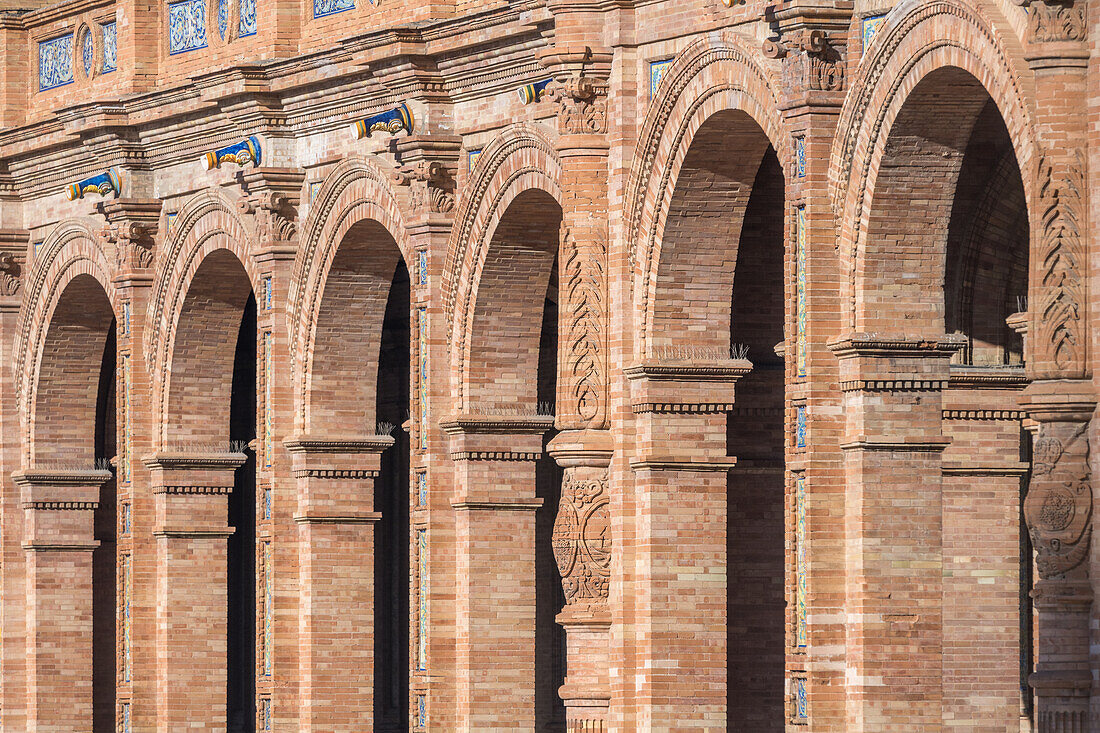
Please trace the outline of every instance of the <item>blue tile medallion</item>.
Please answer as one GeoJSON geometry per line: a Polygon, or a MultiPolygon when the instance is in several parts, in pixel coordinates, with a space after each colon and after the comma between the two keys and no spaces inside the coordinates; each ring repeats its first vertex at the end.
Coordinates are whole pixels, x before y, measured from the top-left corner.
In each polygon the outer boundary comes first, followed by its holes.
{"type": "Polygon", "coordinates": [[[94,51],[92,34],[90,29],[84,28],[81,34],[80,48],[83,68],[86,77],[90,78],[92,76],[94,60],[94,51]]]}

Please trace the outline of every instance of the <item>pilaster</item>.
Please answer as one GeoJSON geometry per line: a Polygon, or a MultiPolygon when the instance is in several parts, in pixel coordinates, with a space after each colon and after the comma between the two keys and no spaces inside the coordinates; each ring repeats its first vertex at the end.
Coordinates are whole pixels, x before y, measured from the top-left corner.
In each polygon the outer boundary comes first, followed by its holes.
{"type": "Polygon", "coordinates": [[[13,474],[13,480],[20,490],[24,521],[23,548],[26,554],[27,731],[35,733],[91,733],[93,714],[91,662],[93,641],[92,551],[100,544],[94,539],[93,518],[102,484],[111,477],[107,470],[45,470],[32,468],[13,474]]]}
{"type": "Polygon", "coordinates": [[[456,558],[456,630],[457,718],[453,729],[466,732],[505,728],[529,730],[535,729],[535,659],[536,621],[535,512],[543,504],[536,494],[535,462],[543,453],[543,434],[554,426],[552,417],[530,416],[500,416],[461,414],[440,423],[449,438],[450,457],[456,467],[452,506],[455,512],[456,558]]]}
{"type": "Polygon", "coordinates": [[[847,696],[847,730],[928,731],[942,729],[943,588],[942,455],[950,441],[942,433],[942,394],[949,380],[949,359],[963,343],[961,336],[927,340],[851,334],[828,345],[838,359],[847,433],[841,445],[844,455],[847,550],[845,559],[848,675],[847,696]]]}

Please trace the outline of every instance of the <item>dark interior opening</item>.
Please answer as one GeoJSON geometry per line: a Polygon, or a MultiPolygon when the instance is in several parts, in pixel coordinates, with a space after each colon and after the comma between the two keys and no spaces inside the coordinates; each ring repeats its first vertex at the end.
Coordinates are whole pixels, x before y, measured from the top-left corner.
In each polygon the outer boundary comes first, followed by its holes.
{"type": "Polygon", "coordinates": [[[113,321],[107,336],[99,376],[94,439],[95,468],[110,468],[112,477],[103,484],[93,520],[95,538],[100,544],[92,553],[93,637],[92,661],[93,677],[93,730],[97,733],[112,733],[115,729],[116,657],[116,609],[117,587],[116,562],[117,536],[117,489],[116,472],[109,462],[116,454],[116,328],[113,321]]]}
{"type": "Polygon", "coordinates": [[[233,531],[228,540],[227,597],[227,709],[229,733],[255,733],[256,645],[256,453],[248,444],[256,438],[256,395],[257,327],[255,298],[250,295],[244,309],[236,345],[230,406],[230,447],[245,454],[248,460],[235,471],[233,489],[228,500],[228,522],[233,531]]]}
{"type": "Polygon", "coordinates": [[[754,368],[736,384],[736,406],[727,421],[727,446],[729,454],[738,457],[737,467],[729,473],[727,535],[728,579],[727,618],[728,669],[727,696],[729,720],[738,722],[738,729],[763,733],[784,730],[785,599],[784,360],[775,353],[775,346],[784,339],[785,296],[784,291],[784,173],[773,149],[769,147],[759,168],[745,212],[737,254],[731,311],[730,340],[732,352],[745,351],[754,368]]]}
{"type": "Polygon", "coordinates": [[[407,731],[409,727],[408,697],[409,693],[410,601],[410,434],[401,428],[410,411],[410,277],[403,260],[397,266],[388,295],[381,339],[376,397],[378,432],[392,435],[396,443],[382,454],[380,474],[375,482],[374,505],[382,520],[375,524],[374,588],[375,602],[374,616],[375,638],[374,716],[376,731],[407,731]]]}
{"type": "MultiPolygon", "coordinates": [[[[539,731],[559,733],[565,731],[565,708],[557,691],[564,682],[566,661],[566,631],[554,620],[566,603],[558,569],[552,551],[553,528],[560,501],[562,470],[545,451],[546,445],[558,432],[552,429],[544,435],[544,454],[536,463],[536,496],[544,501],[535,518],[536,548],[536,724],[539,731]]],[[[548,414],[552,412],[556,401],[558,328],[558,274],[556,265],[551,274],[544,304],[539,347],[537,381],[537,398],[538,412],[548,414]]]]}

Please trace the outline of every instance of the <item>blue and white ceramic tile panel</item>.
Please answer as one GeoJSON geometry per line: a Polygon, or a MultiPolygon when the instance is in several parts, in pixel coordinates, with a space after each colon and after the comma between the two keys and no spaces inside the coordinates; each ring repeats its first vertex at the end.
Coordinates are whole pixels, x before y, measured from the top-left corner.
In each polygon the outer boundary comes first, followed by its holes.
{"type": "Polygon", "coordinates": [[[417,251],[418,281],[420,285],[428,285],[428,274],[427,251],[422,249],[417,251]]]}
{"type": "Polygon", "coordinates": [[[799,137],[795,139],[796,165],[796,177],[801,178],[806,176],[806,158],[805,137],[799,137]]]}
{"type": "Polygon", "coordinates": [[[793,694],[794,711],[792,716],[793,722],[800,723],[804,723],[808,720],[807,707],[806,680],[804,677],[794,677],[792,680],[794,689],[793,694]]]}
{"type": "Polygon", "coordinates": [[[93,37],[90,29],[86,28],[81,32],[80,49],[83,69],[86,77],[91,77],[93,69],[94,57],[93,37]]]}
{"type": "Polygon", "coordinates": [[[102,69],[103,73],[108,73],[117,69],[117,26],[115,21],[102,24],[101,28],[103,43],[103,65],[102,69]]]}
{"type": "Polygon", "coordinates": [[[416,473],[417,485],[417,506],[422,507],[426,506],[427,490],[427,470],[421,470],[416,473]]]}
{"type": "Polygon", "coordinates": [[[314,18],[318,18],[352,9],[356,6],[354,0],[313,0],[313,8],[314,18]]]}
{"type": "Polygon", "coordinates": [[[39,42],[39,81],[40,91],[51,89],[74,82],[73,69],[73,33],[45,41],[39,42]]]}
{"type": "Polygon", "coordinates": [[[323,181],[312,181],[309,185],[309,200],[312,204],[316,199],[322,185],[323,181]]]}
{"type": "Polygon", "coordinates": [[[131,733],[131,703],[125,702],[120,705],[120,733],[131,733]]]}
{"type": "Polygon", "coordinates": [[[861,50],[861,54],[865,54],[885,19],[885,15],[879,15],[864,18],[862,22],[862,31],[861,35],[862,39],[861,50]]]}
{"type": "Polygon", "coordinates": [[[649,95],[651,100],[655,96],[661,80],[663,76],[672,63],[673,59],[667,59],[663,60],[650,62],[650,72],[649,95]]]}
{"type": "Polygon", "coordinates": [[[217,22],[220,39],[225,40],[228,28],[229,0],[217,0],[218,4],[217,9],[217,22]]]}
{"type": "Polygon", "coordinates": [[[271,708],[272,702],[271,698],[262,698],[261,701],[259,716],[259,730],[263,733],[268,733],[272,730],[271,725],[271,708]]]}
{"type": "Polygon", "coordinates": [[[262,664],[263,676],[271,677],[273,669],[273,600],[274,594],[273,561],[271,541],[262,541],[261,546],[261,570],[263,574],[263,602],[262,606],[264,613],[262,624],[262,664]]]}
{"type": "Polygon", "coordinates": [[[415,727],[420,728],[425,728],[427,723],[426,706],[426,695],[422,694],[417,694],[417,705],[416,722],[415,727]]]}
{"type": "MultiPolygon", "coordinates": [[[[121,422],[123,435],[119,452],[119,462],[120,478],[123,484],[127,485],[131,482],[132,474],[132,405],[131,401],[132,385],[132,371],[130,353],[125,353],[121,355],[119,372],[121,376],[122,384],[121,404],[122,408],[121,422]]],[[[127,334],[129,330],[128,322],[129,314],[127,308],[124,316],[127,320],[127,334]]]]}
{"type": "Polygon", "coordinates": [[[420,306],[417,310],[418,371],[419,449],[427,449],[428,415],[428,369],[429,365],[427,309],[420,306]]]}
{"type": "Polygon", "coordinates": [[[239,0],[239,8],[240,12],[239,23],[239,36],[243,37],[255,35],[257,31],[256,4],[256,0],[239,0]]]}
{"type": "Polygon", "coordinates": [[[169,4],[168,11],[169,53],[174,54],[207,47],[206,27],[207,4],[205,0],[182,0],[184,1],[169,4]]]}
{"type": "Polygon", "coordinates": [[[806,448],[807,424],[807,413],[805,404],[796,406],[796,448],[806,448]]]}
{"type": "Polygon", "coordinates": [[[262,343],[263,383],[263,448],[264,468],[270,469],[273,464],[274,442],[273,415],[273,356],[272,333],[264,330],[262,343]]]}

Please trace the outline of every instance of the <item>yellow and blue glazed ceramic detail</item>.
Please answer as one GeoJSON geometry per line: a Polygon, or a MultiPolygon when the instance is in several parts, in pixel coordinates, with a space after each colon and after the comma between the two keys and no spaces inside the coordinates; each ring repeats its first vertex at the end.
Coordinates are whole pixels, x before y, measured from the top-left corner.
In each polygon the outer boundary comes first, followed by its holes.
{"type": "Polygon", "coordinates": [[[427,491],[427,470],[421,470],[416,473],[417,491],[417,507],[426,507],[427,491]]]}
{"type": "Polygon", "coordinates": [[[426,706],[426,695],[422,694],[417,694],[417,715],[415,727],[420,728],[425,728],[427,723],[426,706]]]}
{"type": "Polygon", "coordinates": [[[207,5],[206,0],[184,0],[168,4],[168,24],[169,50],[170,54],[176,54],[207,47],[206,28],[207,5]]]}
{"type": "Polygon", "coordinates": [[[806,353],[807,343],[806,329],[807,321],[806,286],[806,217],[805,206],[798,206],[796,210],[796,337],[796,376],[804,378],[807,374],[807,357],[806,353]]]}
{"type": "Polygon", "coordinates": [[[418,599],[418,621],[417,666],[418,671],[426,671],[426,661],[428,618],[428,572],[427,560],[428,548],[427,531],[423,529],[417,529],[417,536],[418,599]]]}
{"type": "Polygon", "coordinates": [[[427,308],[421,307],[417,309],[418,373],[419,449],[427,449],[428,415],[428,339],[427,308]]]}
{"type": "Polygon", "coordinates": [[[70,34],[39,42],[39,87],[42,91],[69,84],[74,81],[72,61],[73,53],[73,34],[70,34]]]}
{"type": "Polygon", "coordinates": [[[316,199],[322,185],[322,181],[312,181],[309,185],[309,202],[313,203],[316,199]]]}
{"type": "Polygon", "coordinates": [[[120,587],[121,595],[119,612],[122,617],[122,637],[121,642],[122,650],[121,656],[122,678],[124,682],[130,682],[132,678],[132,632],[131,628],[132,586],[132,557],[129,553],[121,556],[121,570],[120,587]]]}
{"type": "Polygon", "coordinates": [[[374,131],[383,131],[395,134],[403,130],[411,134],[414,129],[414,120],[413,115],[407,104],[403,103],[396,108],[354,122],[352,128],[357,139],[369,138],[374,131]]]}
{"type": "Polygon", "coordinates": [[[422,249],[417,251],[417,259],[418,281],[420,285],[428,285],[428,272],[427,251],[422,249]]]}
{"type": "Polygon", "coordinates": [[[527,105],[540,101],[547,87],[553,81],[552,77],[538,82],[526,84],[520,87],[517,92],[522,104],[527,105]]]}
{"type": "Polygon", "coordinates": [[[861,53],[865,54],[885,19],[885,15],[878,15],[864,18],[862,22],[862,31],[861,36],[862,40],[861,49],[861,53]]]}
{"type": "Polygon", "coordinates": [[[795,171],[796,177],[801,178],[806,176],[806,159],[805,138],[799,137],[795,139],[795,146],[796,160],[795,171]]]}
{"type": "Polygon", "coordinates": [[[795,630],[796,646],[801,649],[807,647],[807,581],[806,540],[805,476],[799,474],[795,481],[795,532],[796,554],[796,611],[795,630]]]}
{"type": "Polygon", "coordinates": [[[271,708],[272,702],[271,698],[261,698],[259,716],[259,729],[264,733],[268,733],[272,730],[271,725],[271,708]]]}
{"type": "Polygon", "coordinates": [[[318,18],[345,11],[354,9],[355,5],[354,0],[314,0],[313,5],[313,17],[318,18]]]}
{"type": "Polygon", "coordinates": [[[468,151],[468,169],[471,173],[475,168],[478,160],[482,152],[482,149],[476,149],[468,151]]]}
{"type": "Polygon", "coordinates": [[[262,668],[264,677],[271,677],[273,669],[273,601],[274,591],[272,550],[270,541],[262,541],[261,546],[261,571],[263,575],[263,613],[262,634],[262,668]]]}
{"type": "Polygon", "coordinates": [[[89,194],[96,193],[104,196],[113,193],[117,196],[121,194],[121,170],[117,168],[112,168],[108,171],[91,177],[76,183],[70,184],[66,187],[66,193],[68,200],[73,201],[80,199],[89,194]]]}
{"type": "Polygon", "coordinates": [[[255,136],[251,136],[240,142],[212,151],[204,153],[203,162],[207,170],[218,168],[225,163],[231,163],[243,166],[249,163],[259,166],[262,161],[262,152],[260,141],[255,136]]]}
{"type": "Polygon", "coordinates": [[[666,59],[664,60],[650,62],[649,95],[651,99],[655,97],[661,81],[665,73],[672,63],[674,59],[666,59]]]}
{"type": "Polygon", "coordinates": [[[117,27],[115,22],[103,23],[101,28],[103,47],[103,65],[102,69],[103,73],[107,73],[117,70],[117,27]]]}
{"type": "MultiPolygon", "coordinates": [[[[121,399],[122,413],[120,421],[122,426],[122,440],[119,449],[119,461],[120,479],[124,485],[128,485],[132,477],[132,413],[131,409],[132,373],[130,354],[125,352],[120,359],[120,371],[122,382],[122,390],[121,399]]],[[[124,317],[129,318],[128,306],[124,317]]]]}
{"type": "Polygon", "coordinates": [[[273,356],[272,335],[271,331],[264,331],[262,345],[263,373],[263,443],[264,467],[270,469],[273,462],[274,443],[273,396],[272,384],[273,376],[273,356]]]}

